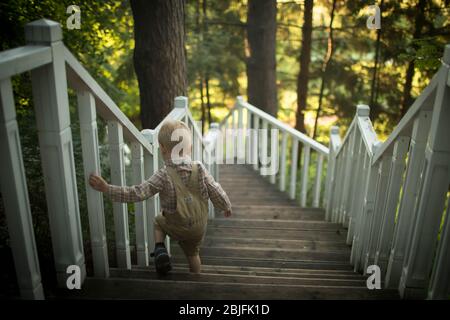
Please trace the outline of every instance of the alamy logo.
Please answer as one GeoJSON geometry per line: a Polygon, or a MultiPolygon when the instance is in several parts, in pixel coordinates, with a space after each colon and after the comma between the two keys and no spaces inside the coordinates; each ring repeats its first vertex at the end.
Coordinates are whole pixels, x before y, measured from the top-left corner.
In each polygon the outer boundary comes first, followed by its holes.
{"type": "Polygon", "coordinates": [[[377,289],[381,289],[381,274],[380,267],[377,265],[371,265],[367,267],[367,274],[370,274],[366,282],[367,288],[370,290],[377,289]]]}
{"type": "Polygon", "coordinates": [[[79,6],[75,5],[71,5],[67,7],[66,12],[67,14],[71,14],[68,18],[66,22],[67,29],[71,30],[76,29],[81,29],[81,11],[79,6]]]}
{"type": "Polygon", "coordinates": [[[379,6],[377,5],[372,5],[368,7],[370,8],[369,9],[374,11],[374,14],[369,16],[366,23],[367,28],[371,30],[381,29],[381,11],[379,6]]]}
{"type": "Polygon", "coordinates": [[[71,265],[67,267],[66,272],[67,274],[71,274],[69,275],[66,281],[66,285],[69,290],[77,289],[81,289],[81,270],[79,266],[77,265],[71,265]]]}

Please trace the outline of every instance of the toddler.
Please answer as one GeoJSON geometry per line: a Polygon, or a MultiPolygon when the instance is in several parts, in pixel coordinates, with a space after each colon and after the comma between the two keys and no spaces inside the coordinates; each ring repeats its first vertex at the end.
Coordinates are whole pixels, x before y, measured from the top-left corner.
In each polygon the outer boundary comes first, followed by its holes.
{"type": "Polygon", "coordinates": [[[159,192],[162,212],[154,220],[154,226],[155,248],[153,253],[156,271],[161,274],[165,274],[171,270],[170,258],[164,243],[166,235],[177,241],[186,256],[192,273],[201,273],[201,262],[199,254],[201,244],[205,235],[208,217],[208,198],[212,201],[213,205],[224,212],[225,217],[231,216],[231,205],[228,197],[222,188],[213,178],[201,162],[191,160],[191,132],[187,125],[181,121],[169,120],[164,122],[159,131],[158,140],[165,165],[140,185],[128,186],[120,186],[110,185],[100,176],[91,173],[89,180],[90,185],[96,190],[107,194],[115,202],[138,202],[149,198],[159,192]]]}

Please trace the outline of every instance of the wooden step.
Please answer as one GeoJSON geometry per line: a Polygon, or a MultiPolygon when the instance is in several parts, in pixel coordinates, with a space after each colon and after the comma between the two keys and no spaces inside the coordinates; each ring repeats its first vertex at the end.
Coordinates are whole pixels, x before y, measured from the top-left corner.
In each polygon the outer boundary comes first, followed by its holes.
{"type": "MultiPolygon", "coordinates": [[[[258,258],[238,257],[229,257],[225,259],[222,255],[218,256],[201,256],[202,263],[208,265],[233,266],[237,266],[277,268],[303,269],[326,270],[341,270],[352,271],[353,269],[348,261],[330,261],[308,260],[303,260],[269,259],[258,258]]],[[[177,254],[172,257],[172,263],[186,263],[186,259],[183,255],[177,254]]]]}
{"type": "Polygon", "coordinates": [[[268,219],[291,220],[312,220],[323,221],[325,215],[324,210],[320,209],[312,209],[314,208],[303,209],[296,206],[292,206],[250,205],[238,205],[232,204],[232,217],[237,218],[254,219],[268,219]]]}
{"type": "Polygon", "coordinates": [[[211,226],[211,225],[207,227],[206,236],[222,237],[243,238],[254,239],[252,238],[274,239],[297,240],[319,240],[332,241],[330,240],[340,241],[345,243],[347,231],[345,229],[331,230],[314,230],[302,229],[304,230],[296,229],[281,229],[259,228],[249,228],[223,227],[211,226]]]}
{"type": "Polygon", "coordinates": [[[313,221],[291,220],[284,220],[276,219],[278,220],[266,219],[249,219],[227,218],[217,218],[210,221],[209,224],[211,226],[222,227],[240,227],[244,226],[250,228],[259,228],[282,229],[312,230],[332,230],[336,231],[343,228],[339,224],[335,223],[331,223],[323,221],[313,221]]]}
{"type": "Polygon", "coordinates": [[[67,298],[100,299],[203,299],[237,299],[241,300],[258,299],[370,299],[399,299],[395,290],[369,290],[363,287],[342,286],[338,287],[306,285],[300,285],[237,283],[190,281],[180,281],[114,278],[104,279],[88,278],[81,290],[64,290],[61,294],[67,298]]]}
{"type": "MultiPolygon", "coordinates": [[[[327,270],[280,268],[255,267],[249,266],[237,266],[215,265],[208,265],[202,264],[202,272],[219,274],[254,275],[268,276],[277,277],[277,276],[286,277],[315,278],[342,279],[354,279],[365,280],[368,278],[351,270],[327,270]]],[[[187,263],[172,263],[173,270],[176,272],[188,272],[189,268],[187,263]]],[[[133,266],[133,269],[138,270],[153,270],[153,266],[147,267],[133,266]]]]}
{"type": "Polygon", "coordinates": [[[342,279],[330,278],[292,277],[286,276],[277,276],[242,274],[234,274],[203,272],[197,275],[185,271],[180,273],[180,270],[172,271],[167,276],[160,276],[152,269],[148,268],[147,270],[140,269],[140,270],[135,269],[131,270],[121,269],[114,269],[110,270],[110,276],[114,278],[128,278],[158,280],[187,281],[203,282],[249,284],[268,284],[309,285],[361,287],[366,287],[366,280],[362,279],[351,279],[346,278],[342,279]]]}
{"type": "MultiPolygon", "coordinates": [[[[278,249],[246,247],[241,247],[237,248],[233,247],[207,247],[203,246],[201,249],[201,257],[204,258],[210,256],[221,256],[225,259],[232,258],[242,258],[265,259],[290,260],[290,261],[301,260],[327,262],[344,262],[348,263],[350,260],[350,252],[319,251],[299,249],[278,249]]],[[[183,256],[183,253],[181,249],[177,244],[171,247],[171,254],[183,256]]]]}
{"type": "Polygon", "coordinates": [[[274,239],[254,238],[250,239],[246,238],[226,238],[211,236],[209,236],[204,239],[203,245],[207,247],[228,247],[232,246],[237,248],[242,247],[253,247],[260,248],[298,249],[321,250],[328,250],[350,252],[350,247],[344,243],[340,242],[332,241],[308,240],[296,240],[274,239]]]}

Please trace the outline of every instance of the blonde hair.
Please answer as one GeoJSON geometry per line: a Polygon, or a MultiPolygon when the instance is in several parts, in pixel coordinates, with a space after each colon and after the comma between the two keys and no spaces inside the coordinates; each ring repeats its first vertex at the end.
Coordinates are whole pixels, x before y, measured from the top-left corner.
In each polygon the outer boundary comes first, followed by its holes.
{"type": "MultiPolygon", "coordinates": [[[[175,146],[179,145],[182,152],[182,156],[190,154],[192,142],[191,134],[191,130],[189,128],[184,122],[176,120],[166,120],[161,127],[158,134],[158,142],[169,152],[174,151],[175,146]]],[[[180,154],[176,154],[177,157],[180,154]]]]}

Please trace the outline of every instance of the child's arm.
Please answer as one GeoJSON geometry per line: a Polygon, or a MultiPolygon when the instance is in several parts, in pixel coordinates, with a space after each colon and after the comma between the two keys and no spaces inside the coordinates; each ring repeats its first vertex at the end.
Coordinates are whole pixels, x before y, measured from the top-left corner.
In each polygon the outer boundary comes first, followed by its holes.
{"type": "Polygon", "coordinates": [[[160,176],[160,172],[158,171],[149,179],[138,185],[128,186],[117,186],[108,184],[102,177],[95,174],[91,174],[89,178],[89,183],[91,187],[98,191],[105,193],[110,197],[112,201],[117,202],[138,202],[142,201],[151,197],[155,194],[161,191],[162,187],[162,181],[160,176]]]}
{"type": "Polygon", "coordinates": [[[218,182],[216,182],[209,172],[204,166],[201,162],[201,168],[204,173],[204,181],[207,188],[208,194],[210,199],[215,207],[223,211],[225,217],[231,216],[231,204],[229,199],[226,193],[218,182]]]}

